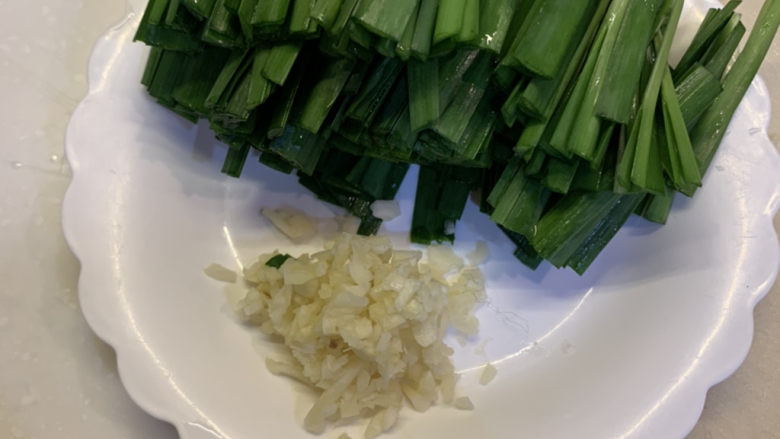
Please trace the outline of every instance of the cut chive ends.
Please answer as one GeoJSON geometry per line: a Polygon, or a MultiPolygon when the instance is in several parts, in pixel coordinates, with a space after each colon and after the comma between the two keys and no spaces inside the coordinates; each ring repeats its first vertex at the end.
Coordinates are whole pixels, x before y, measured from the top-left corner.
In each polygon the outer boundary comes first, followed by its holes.
{"type": "MultiPolygon", "coordinates": [[[[766,0],[742,51],[736,54],[746,32],[735,0],[709,11],[678,65],[669,65],[669,53],[682,12],[682,0],[174,0],[149,0],[134,39],[152,46],[141,81],[156,101],[193,123],[202,118],[228,147],[222,172],[238,178],[250,157],[275,170],[296,176],[302,186],[360,219],[359,234],[377,234],[383,222],[370,209],[375,200],[392,200],[412,165],[420,166],[410,237],[415,243],[453,242],[455,228],[470,199],[479,198],[479,207],[515,245],[515,258],[533,270],[545,261],[583,274],[633,213],[660,224],[668,221],[676,193],[692,196],[700,186],[730,121],[767,52],[780,24],[780,0],[766,0]]],[[[273,264],[285,263],[281,254],[273,264]]]]}

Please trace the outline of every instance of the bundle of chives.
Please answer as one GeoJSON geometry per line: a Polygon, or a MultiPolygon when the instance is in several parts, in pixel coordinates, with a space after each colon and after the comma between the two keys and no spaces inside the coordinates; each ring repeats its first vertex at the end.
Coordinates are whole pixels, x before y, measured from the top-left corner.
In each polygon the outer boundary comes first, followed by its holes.
{"type": "Polygon", "coordinates": [[[659,223],[666,222],[676,192],[691,196],[696,191],[734,113],[769,46],[780,22],[780,0],[767,0],[746,45],[730,69],[729,64],[745,33],[735,0],[708,13],[677,67],[669,67],[668,54],[682,10],[681,0],[177,0],[150,0],[135,37],[153,47],[141,82],[158,102],[191,121],[206,118],[219,139],[229,146],[222,172],[238,177],[254,149],[261,163],[285,173],[296,172],[302,185],[361,219],[360,233],[375,233],[382,223],[369,210],[373,200],[393,198],[411,164],[421,165],[411,236],[414,242],[451,241],[472,189],[482,191],[481,207],[517,247],[515,257],[534,269],[542,260],[583,273],[633,212],[659,223]]]}

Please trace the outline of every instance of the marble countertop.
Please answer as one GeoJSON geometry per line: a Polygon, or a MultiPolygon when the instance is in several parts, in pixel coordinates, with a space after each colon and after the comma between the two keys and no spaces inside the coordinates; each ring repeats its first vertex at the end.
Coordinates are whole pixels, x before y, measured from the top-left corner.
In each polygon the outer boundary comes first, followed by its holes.
{"type": "MultiPolygon", "coordinates": [[[[63,157],[63,139],[70,115],[86,92],[86,63],[97,37],[126,15],[125,0],[0,0],[0,88],[3,101],[0,111],[0,274],[4,286],[0,290],[0,438],[126,438],[171,439],[178,437],[172,427],[147,415],[130,400],[118,379],[115,352],[92,333],[80,313],[77,295],[79,264],[66,245],[60,228],[62,198],[71,178],[69,168],[63,157]]],[[[755,311],[755,340],[746,361],[734,375],[709,391],[703,415],[690,438],[780,437],[780,419],[776,415],[780,397],[780,284],[776,284],[755,311]]],[[[774,109],[780,106],[780,50],[777,39],[761,72],[770,89],[774,109]]],[[[740,6],[749,28],[762,2],[753,0],[740,6]]],[[[771,118],[770,137],[777,146],[780,121],[777,110],[771,118]]],[[[780,220],[775,219],[775,227],[780,231],[780,220]]]]}

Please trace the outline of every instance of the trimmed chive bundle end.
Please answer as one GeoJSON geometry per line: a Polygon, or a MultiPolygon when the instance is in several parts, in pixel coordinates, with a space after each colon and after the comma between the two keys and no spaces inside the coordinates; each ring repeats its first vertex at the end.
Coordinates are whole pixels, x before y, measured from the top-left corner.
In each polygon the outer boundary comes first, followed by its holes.
{"type": "MultiPolygon", "coordinates": [[[[698,189],[731,119],[775,36],[780,20],[780,0],[766,0],[752,34],[730,67],[746,32],[735,0],[709,11],[678,65],[670,66],[667,58],[682,10],[681,0],[185,0],[150,0],[134,39],[152,46],[141,82],[157,102],[192,122],[202,118],[228,147],[222,171],[237,178],[253,153],[263,165],[295,177],[318,197],[360,218],[359,234],[374,234],[383,224],[369,208],[374,201],[393,199],[412,164],[420,168],[410,236],[415,243],[453,242],[456,227],[474,190],[479,192],[479,206],[515,245],[517,259],[533,270],[544,261],[583,274],[633,212],[658,224],[667,222],[677,192],[690,196],[698,189]]],[[[279,254],[268,263],[280,267],[288,256],[279,254]]]]}

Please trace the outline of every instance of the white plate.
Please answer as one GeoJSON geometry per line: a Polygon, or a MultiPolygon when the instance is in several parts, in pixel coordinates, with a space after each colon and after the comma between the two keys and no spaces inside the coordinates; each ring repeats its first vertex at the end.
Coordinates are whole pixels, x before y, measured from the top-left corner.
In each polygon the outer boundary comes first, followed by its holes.
{"type": "MultiPolygon", "coordinates": [[[[390,437],[508,438],[620,437],[673,438],[687,434],[699,416],[707,389],[733,372],[745,357],[752,335],[752,309],[775,280],[780,256],[771,221],[780,201],[780,157],[766,135],[770,112],[766,87],[757,79],[740,109],[702,189],[693,200],[678,198],[667,227],[659,227],[632,218],[584,277],[544,265],[534,273],[511,258],[512,245],[472,204],[457,227],[457,249],[470,249],[478,239],[489,242],[492,255],[487,267],[489,302],[479,310],[481,336],[462,347],[454,342],[456,366],[464,372],[458,388],[473,399],[477,409],[473,414],[437,406],[424,416],[407,409],[390,437]],[[488,387],[476,385],[477,368],[488,360],[497,365],[499,377],[488,387]]],[[[298,253],[259,216],[259,207],[292,204],[318,217],[332,217],[338,210],[316,201],[292,179],[250,161],[240,181],[219,174],[225,151],[206,130],[193,127],[155,104],[138,83],[148,49],[131,41],[138,13],[100,39],[89,68],[90,92],[71,120],[65,148],[75,176],[64,203],[63,225],[68,242],[81,261],[80,296],[84,314],[95,332],[117,350],[121,377],[133,399],[152,414],[175,424],[183,438],[307,437],[299,425],[312,397],[284,379],[268,374],[262,359],[271,347],[256,332],[237,323],[226,308],[219,284],[203,276],[202,269],[214,261],[234,266],[274,247],[298,253]]],[[[402,245],[412,206],[415,175],[408,176],[399,197],[406,216],[387,225],[387,232],[402,245]]],[[[711,4],[701,0],[688,3],[684,33],[690,37],[694,17],[711,4]]]]}

